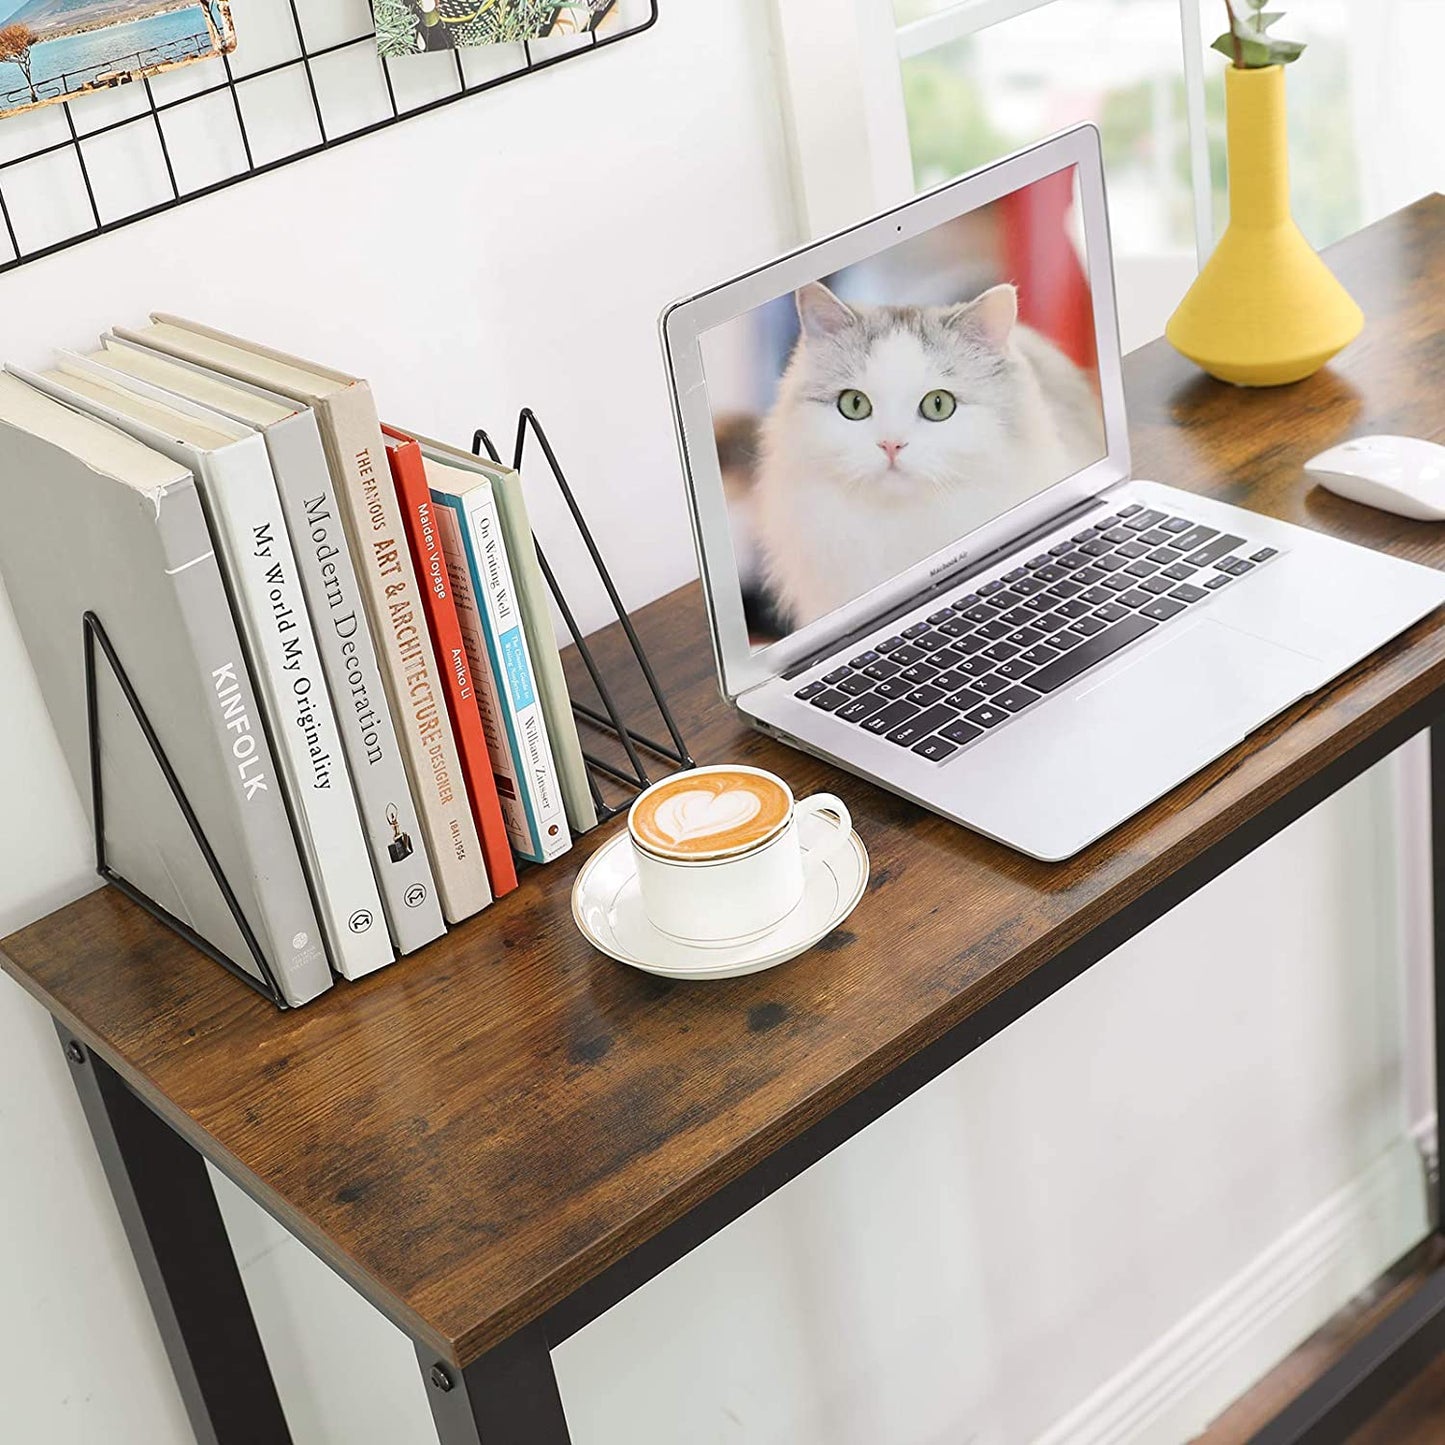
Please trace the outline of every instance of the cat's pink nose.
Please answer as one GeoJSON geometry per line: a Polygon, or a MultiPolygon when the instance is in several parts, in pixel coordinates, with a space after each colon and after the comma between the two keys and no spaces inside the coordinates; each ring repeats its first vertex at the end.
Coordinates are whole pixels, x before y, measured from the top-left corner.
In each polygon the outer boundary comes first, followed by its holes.
{"type": "Polygon", "coordinates": [[[907,442],[892,440],[878,441],[877,445],[886,453],[890,467],[896,466],[898,454],[907,446],[907,442]]]}

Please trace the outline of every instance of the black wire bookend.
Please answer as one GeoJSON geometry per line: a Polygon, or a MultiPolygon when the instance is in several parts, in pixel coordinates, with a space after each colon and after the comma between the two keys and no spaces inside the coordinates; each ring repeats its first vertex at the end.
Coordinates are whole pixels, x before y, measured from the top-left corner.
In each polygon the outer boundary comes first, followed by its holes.
{"type": "Polygon", "coordinates": [[[96,867],[99,875],[193,946],[283,1009],[288,1007],[269,962],[234,893],[154,729],[144,707],[97,615],[89,610],[83,616],[85,694],[96,867]],[[105,845],[104,798],[95,656],[98,644],[189,828],[260,973],[260,978],[231,960],[197,932],[109,866],[105,845]]]}
{"type": "MultiPolygon", "coordinates": [[[[518,416],[512,468],[521,474],[527,435],[533,433],[590,557],[672,742],[668,745],[642,733],[626,723],[539,541],[533,536],[540,568],[578,655],[600,698],[604,713],[573,698],[573,712],[579,722],[617,742],[625,754],[630,772],[584,748],[583,756],[588,768],[588,782],[600,823],[610,820],[630,807],[631,796],[618,803],[606,803],[599,786],[599,777],[620,785],[635,794],[654,782],[642,760],[643,751],[674,765],[667,771],[691,769],[695,765],[644,649],[544,429],[531,409],[525,407],[518,416]]],[[[472,452],[480,457],[483,450],[497,466],[504,462],[485,429],[478,429],[473,437],[472,452]]]]}
{"type": "MultiPolygon", "coordinates": [[[[225,874],[139,696],[100,618],[91,610],[83,614],[83,661],[95,863],[98,875],[202,953],[284,1010],[288,1006],[274,971],[225,874]],[[241,966],[115,869],[107,856],[97,652],[102,654],[245,943],[256,971],[241,966]]],[[[669,744],[633,728],[626,720],[540,545],[534,537],[539,565],[581,661],[601,701],[602,711],[574,698],[573,712],[581,725],[618,743],[629,767],[625,768],[584,748],[590,791],[601,822],[614,818],[630,806],[631,796],[654,781],[642,759],[646,753],[680,771],[695,766],[650,662],[551,445],[533,412],[526,408],[519,415],[513,465],[520,472],[528,431],[534,434],[591,559],[670,738],[669,744]],[[629,794],[620,804],[606,801],[598,781],[621,785],[629,794]]],[[[472,447],[477,455],[483,449],[500,466],[501,459],[485,431],[477,431],[472,447]]]]}

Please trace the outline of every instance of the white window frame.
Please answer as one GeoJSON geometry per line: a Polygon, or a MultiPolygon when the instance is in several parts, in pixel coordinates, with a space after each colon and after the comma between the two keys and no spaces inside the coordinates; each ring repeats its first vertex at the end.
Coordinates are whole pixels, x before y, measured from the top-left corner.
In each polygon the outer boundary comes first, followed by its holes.
{"type": "MultiPolygon", "coordinates": [[[[900,27],[895,24],[892,0],[774,0],[774,19],[801,236],[809,239],[827,235],[915,194],[900,62],[1059,0],[961,0],[946,9],[900,27]]],[[[1204,61],[1199,0],[1178,0],[1197,258],[1201,266],[1213,245],[1210,169],[1204,102],[1204,61]]]]}

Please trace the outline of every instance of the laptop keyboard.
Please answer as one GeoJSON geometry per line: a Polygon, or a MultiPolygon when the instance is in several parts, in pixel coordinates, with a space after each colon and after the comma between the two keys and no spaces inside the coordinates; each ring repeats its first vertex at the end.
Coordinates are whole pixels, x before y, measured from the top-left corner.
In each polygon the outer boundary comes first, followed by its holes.
{"type": "Polygon", "coordinates": [[[812,706],[939,763],[1154,630],[1170,622],[1276,555],[1276,548],[1254,546],[1244,538],[1133,503],[1006,573],[937,608],[920,620],[874,642],[869,649],[799,686],[794,695],[812,706]]]}

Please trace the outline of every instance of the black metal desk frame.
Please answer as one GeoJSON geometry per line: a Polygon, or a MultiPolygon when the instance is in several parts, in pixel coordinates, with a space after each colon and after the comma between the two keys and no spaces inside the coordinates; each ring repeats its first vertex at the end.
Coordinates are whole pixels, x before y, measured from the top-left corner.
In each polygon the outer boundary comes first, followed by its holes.
{"type": "MultiPolygon", "coordinates": [[[[571,1445],[549,1351],[1030,1010],[1421,731],[1430,731],[1434,953],[1434,1029],[1437,1097],[1445,1098],[1442,970],[1445,966],[1445,691],[1442,687],[1277,800],[994,1000],[464,1369],[416,1343],[441,1445],[571,1445]]],[[[132,1093],[110,1066],[60,1027],[62,1043],[198,1440],[205,1445],[288,1445],[291,1440],[201,1154],[132,1093]]],[[[1253,1445],[1329,1445],[1343,1440],[1445,1348],[1445,1269],[1440,1269],[1255,1437],[1253,1445]]],[[[1440,1185],[1436,1181],[1431,1216],[1440,1230],[1440,1185]]]]}

